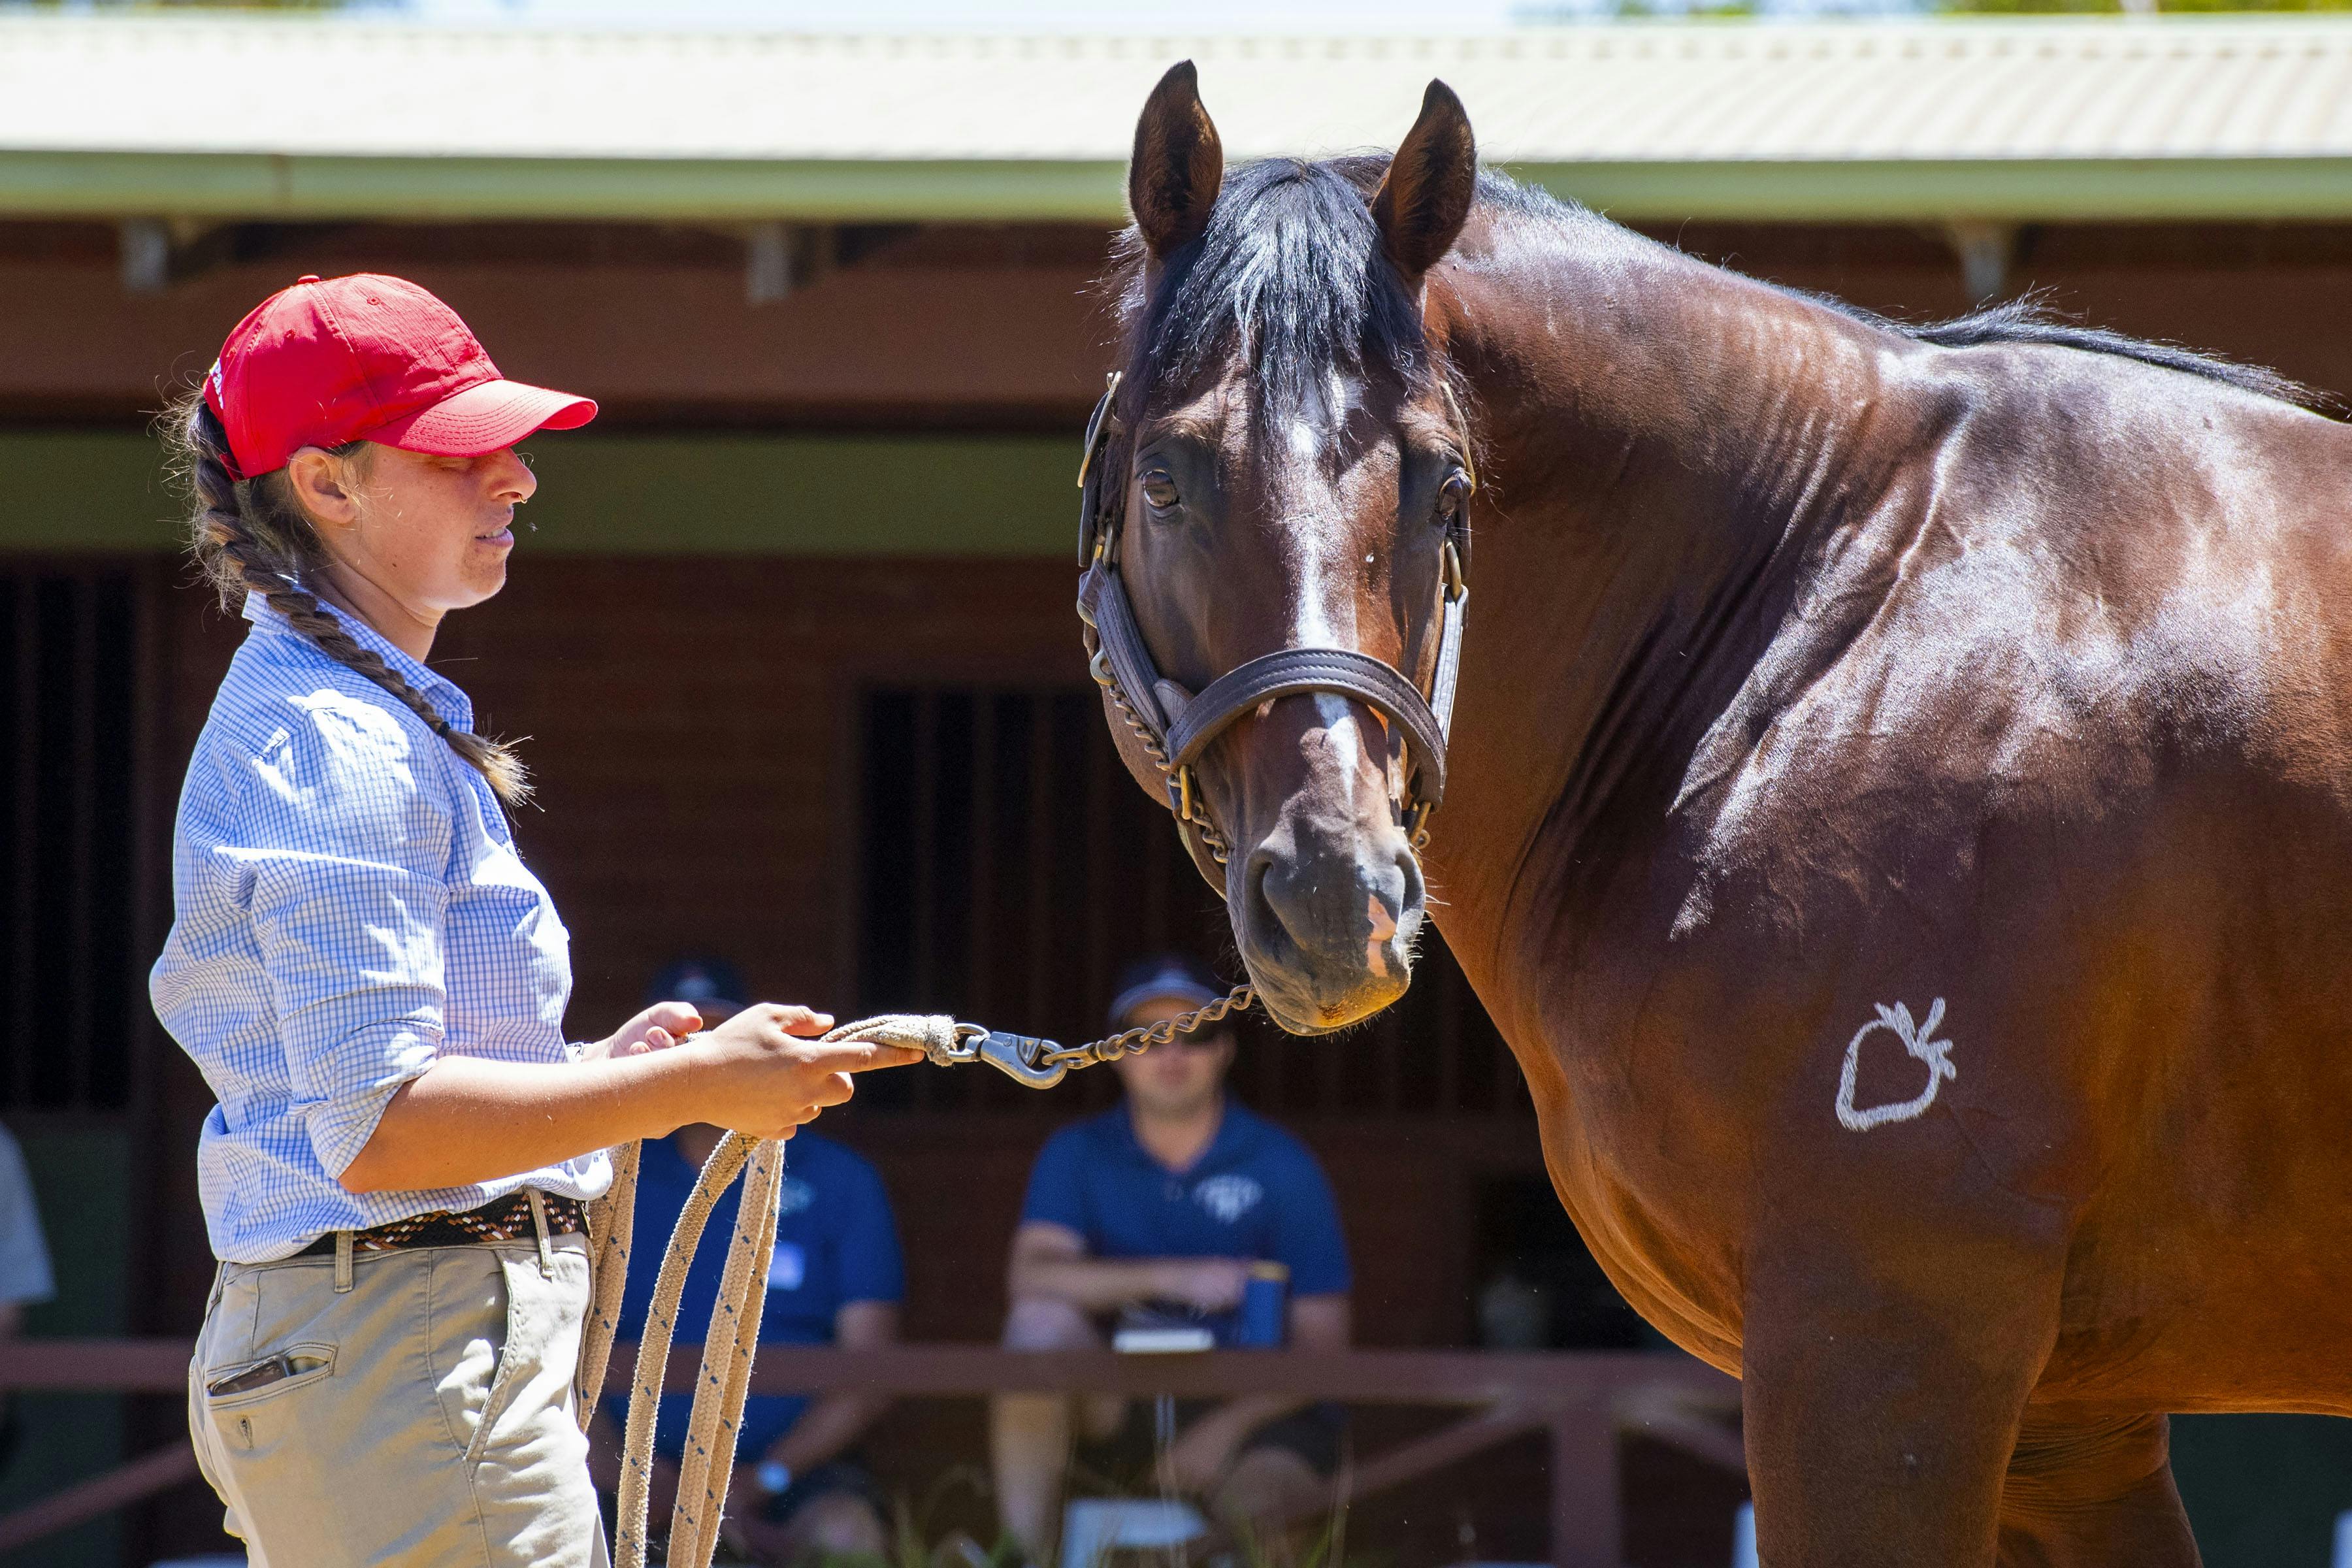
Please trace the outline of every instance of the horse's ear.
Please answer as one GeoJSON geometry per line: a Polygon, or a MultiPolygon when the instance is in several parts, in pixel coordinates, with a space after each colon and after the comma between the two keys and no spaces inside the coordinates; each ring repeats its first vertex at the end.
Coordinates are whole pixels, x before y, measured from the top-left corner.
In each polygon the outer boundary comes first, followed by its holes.
{"type": "Polygon", "coordinates": [[[1451,248],[1467,220],[1476,192],[1476,149],[1468,117],[1458,97],[1441,80],[1430,82],[1417,121],[1398,149],[1371,202],[1371,211],[1381,233],[1386,253],[1409,282],[1418,279],[1451,248]]]}
{"type": "Polygon", "coordinates": [[[1129,176],[1129,201],[1139,231],[1151,254],[1160,259],[1199,237],[1205,228],[1222,184],[1223,160],[1221,139],[1199,96],[1193,62],[1185,59],[1169,68],[1150,94],[1138,123],[1129,176]]]}

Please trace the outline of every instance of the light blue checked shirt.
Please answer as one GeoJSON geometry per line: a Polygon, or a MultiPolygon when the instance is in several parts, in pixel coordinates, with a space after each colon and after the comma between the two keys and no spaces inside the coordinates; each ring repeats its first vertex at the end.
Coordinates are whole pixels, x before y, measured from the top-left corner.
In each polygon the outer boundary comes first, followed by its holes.
{"type": "MultiPolygon", "coordinates": [[[[472,1208],[527,1184],[584,1200],[603,1194],[611,1177],[604,1152],[469,1187],[352,1194],[335,1179],[366,1144],[393,1093],[445,1053],[550,1064],[576,1058],[561,1029],[571,984],[567,933],[544,888],[518,858],[505,816],[486,781],[398,700],[327,656],[256,596],[244,611],[253,625],[219,691],[191,762],[173,835],[174,926],[151,977],[151,997],[163,1024],[194,1060],[218,1100],[203,1129],[198,1156],[201,1197],[215,1256],[236,1263],[277,1260],[331,1230],[369,1227],[432,1210],[472,1208]]],[[[388,660],[453,728],[472,728],[466,694],[351,617],[340,617],[353,637],[388,660]]]]}

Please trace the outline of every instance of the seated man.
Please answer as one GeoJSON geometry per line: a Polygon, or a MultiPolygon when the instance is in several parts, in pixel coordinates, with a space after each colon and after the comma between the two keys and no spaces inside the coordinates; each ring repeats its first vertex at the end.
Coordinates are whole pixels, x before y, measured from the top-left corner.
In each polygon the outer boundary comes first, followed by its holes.
{"type": "MultiPolygon", "coordinates": [[[[0,1125],[0,1345],[5,1345],[22,1331],[26,1309],[53,1299],[55,1283],[34,1193],[20,1146],[5,1127],[0,1125]]],[[[16,1405],[8,1389],[0,1389],[0,1471],[5,1471],[22,1434],[16,1405]]]]}
{"type": "MultiPolygon", "coordinates": [[[[790,1142],[760,1342],[872,1347],[895,1342],[904,1287],[901,1254],[887,1195],[872,1164],[842,1145],[803,1128],[790,1142]]],[[[746,1402],[726,1510],[725,1537],[735,1549],[770,1563],[791,1564],[813,1554],[885,1552],[884,1503],[875,1481],[844,1453],[888,1402],[847,1391],[819,1398],[752,1394],[746,1402]]],[[[668,1238],[704,1163],[725,1134],[717,1126],[691,1125],[644,1143],[629,1271],[618,1333],[623,1341],[640,1338],[668,1238]]],[[[740,1202],[740,1179],[718,1200],[686,1283],[677,1321],[678,1343],[699,1343],[717,1295],[740,1202]]],[[[740,980],[723,960],[690,960],[666,968],[647,994],[693,1004],[709,1028],[740,1009],[740,980]]],[[[671,1510],[692,1401],[690,1389],[665,1394],[656,1422],[651,1510],[657,1533],[671,1510]]],[[[601,1489],[617,1492],[629,1371],[616,1363],[595,1428],[592,1464],[601,1489]]]]}
{"type": "MultiPolygon", "coordinates": [[[[1101,1345],[1121,1314],[1190,1315],[1217,1330],[1219,1344],[1230,1344],[1252,1263],[1275,1262],[1288,1267],[1287,1344],[1303,1349],[1342,1350],[1349,1339],[1349,1268],[1330,1188],[1316,1158],[1294,1137],[1226,1099],[1222,1083],[1237,1045],[1231,1026],[1217,1024],[1117,1063],[1125,1102],[1057,1132],[1039,1153],[1012,1248],[1007,1348],[1052,1349],[1101,1345]]],[[[1179,1411],[1182,1431],[1159,1460],[1162,1482],[1205,1500],[1221,1518],[1237,1521],[1313,1510],[1327,1504],[1339,1436],[1337,1411],[1266,1395],[1179,1411]]],[[[999,1510],[1004,1526],[1038,1563],[1052,1563],[1074,1416],[1094,1440],[1114,1437],[1128,1414],[1118,1398],[1005,1395],[994,1404],[992,1434],[999,1510]]],[[[1171,955],[1130,967],[1111,1006],[1111,1026],[1120,1030],[1175,1016],[1224,994],[1225,988],[1199,965],[1171,955]]]]}

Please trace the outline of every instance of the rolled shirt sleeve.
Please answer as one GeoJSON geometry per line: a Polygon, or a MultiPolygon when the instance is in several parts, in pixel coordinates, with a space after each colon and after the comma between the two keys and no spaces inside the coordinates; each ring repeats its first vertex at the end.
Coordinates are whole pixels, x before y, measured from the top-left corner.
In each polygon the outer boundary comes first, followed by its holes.
{"type": "Polygon", "coordinates": [[[338,1180],[369,1142],[396,1089],[446,1056],[553,1065],[577,1059],[562,1028],[572,986],[568,937],[546,889],[520,860],[501,806],[485,779],[453,751],[446,737],[473,727],[465,693],[359,620],[325,606],[352,641],[405,682],[415,707],[333,657],[256,596],[245,607],[253,628],[232,661],[190,758],[173,837],[173,924],[149,977],[156,1016],[195,1065],[216,1100],[197,1142],[198,1190],[215,1254],[230,1262],[261,1263],[289,1257],[328,1231],[365,1229],[431,1212],[469,1210],[526,1185],[588,1202],[608,1189],[612,1164],[602,1150],[491,1179],[426,1190],[352,1192],[338,1180]]]}
{"type": "Polygon", "coordinates": [[[446,875],[452,837],[452,817],[439,791],[417,787],[408,734],[382,710],[321,693],[304,703],[308,721],[289,725],[257,759],[251,787],[263,797],[245,814],[250,843],[220,847],[241,881],[287,1058],[292,1099],[321,1168],[338,1177],[364,1147],[394,1091],[430,1068],[442,1043],[445,1017],[443,923],[450,895],[446,875]]]}

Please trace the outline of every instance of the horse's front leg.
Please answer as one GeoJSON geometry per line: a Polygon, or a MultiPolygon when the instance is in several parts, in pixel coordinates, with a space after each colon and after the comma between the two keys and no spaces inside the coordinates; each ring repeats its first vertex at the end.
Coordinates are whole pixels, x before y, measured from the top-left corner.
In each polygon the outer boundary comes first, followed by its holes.
{"type": "Polygon", "coordinates": [[[2054,1341],[2064,1247],[2054,1226],[2016,1222],[2015,1204],[1994,1204],[1995,1215],[1957,1213],[1932,1199],[1906,1215],[1882,1192],[1835,1203],[1816,1184],[1796,1206],[1780,1206],[1748,1256],[1743,1366],[1746,1436],[1763,1568],[1990,1568],[1995,1559],[2005,1475],[2025,1405],[2054,1341]]]}

